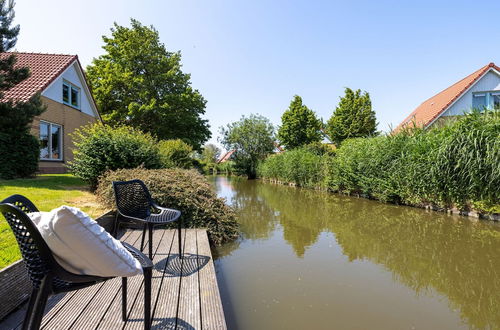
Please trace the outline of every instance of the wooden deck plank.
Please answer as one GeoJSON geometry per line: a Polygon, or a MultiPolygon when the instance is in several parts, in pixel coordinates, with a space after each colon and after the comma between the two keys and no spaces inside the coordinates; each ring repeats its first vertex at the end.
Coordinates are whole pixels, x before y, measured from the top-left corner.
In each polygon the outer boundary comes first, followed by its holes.
{"type": "Polygon", "coordinates": [[[202,329],[227,329],[222,304],[219,291],[213,262],[207,234],[206,229],[198,229],[197,232],[198,259],[200,287],[200,297],[202,329]]]}
{"type": "MultiPolygon", "coordinates": [[[[156,229],[154,233],[154,263],[152,289],[153,329],[226,329],[224,316],[216,279],[214,266],[205,229],[192,229],[182,230],[184,259],[179,259],[177,230],[156,229]]],[[[117,278],[76,292],[51,297],[43,325],[45,329],[143,329],[143,276],[129,277],[128,296],[128,305],[129,317],[127,322],[121,321],[121,279],[117,278]]],[[[136,247],[140,244],[142,230],[129,230],[122,239],[136,247]]],[[[18,310],[14,322],[10,322],[7,328],[0,322],[0,329],[9,329],[12,325],[22,321],[21,314],[18,310]]]]}
{"type": "MultiPolygon", "coordinates": [[[[120,329],[125,326],[128,321],[122,321],[122,315],[121,310],[122,306],[121,289],[120,292],[111,303],[98,326],[99,329],[120,329]]],[[[138,275],[133,277],[129,277],[127,281],[127,315],[130,315],[131,311],[137,303],[135,302],[138,299],[142,300],[144,295],[144,275],[138,275]]],[[[165,230],[153,230],[153,259],[159,246],[165,230]]],[[[144,309],[142,308],[139,312],[140,317],[134,322],[140,324],[142,329],[144,326],[144,309]]],[[[144,251],[147,255],[149,241],[144,246],[144,251]]],[[[134,246],[140,250],[140,240],[134,246]]],[[[120,280],[120,289],[121,287],[121,278],[120,280]]]]}
{"type": "Polygon", "coordinates": [[[195,329],[201,329],[201,321],[200,304],[198,280],[198,262],[196,238],[196,229],[187,230],[183,252],[181,286],[180,290],[178,319],[177,323],[182,329],[186,328],[181,324],[183,322],[195,329]]]}
{"type": "MultiPolygon", "coordinates": [[[[157,294],[160,289],[163,273],[162,271],[159,271],[157,265],[161,265],[161,260],[168,258],[174,234],[174,231],[164,230],[157,230],[159,238],[159,244],[153,257],[153,263],[154,265],[152,274],[151,297],[151,310],[153,310],[157,294]]],[[[126,323],[123,329],[143,329],[144,325],[144,300],[143,291],[141,290],[136,297],[134,304],[130,306],[130,312],[126,323]]],[[[155,236],[153,240],[157,239],[155,236]]]]}
{"type": "MultiPolygon", "coordinates": [[[[102,288],[99,292],[86,307],[76,309],[81,310],[81,314],[68,329],[92,329],[96,328],[111,304],[116,298],[120,299],[121,287],[121,278],[114,278],[116,279],[109,280],[105,282],[102,288]]],[[[132,245],[140,241],[142,231],[138,230],[130,231],[130,234],[126,239],[122,240],[132,245]]],[[[121,312],[120,308],[119,312],[121,312]]]]}
{"type": "MultiPolygon", "coordinates": [[[[61,329],[69,328],[76,320],[85,309],[86,305],[90,303],[96,294],[100,291],[104,284],[104,282],[99,284],[73,292],[68,293],[59,301],[57,305],[48,312],[44,317],[42,324],[42,329],[48,329],[56,326],[61,329]]],[[[128,239],[132,233],[128,231],[120,238],[124,240],[128,239]]]]}
{"type": "MultiPolygon", "coordinates": [[[[170,252],[167,260],[160,264],[159,270],[163,275],[159,290],[156,294],[152,318],[153,322],[152,327],[154,329],[175,329],[180,285],[180,272],[179,251],[177,242],[179,233],[175,229],[173,236],[170,252]]],[[[186,231],[182,229],[183,238],[184,240],[186,231]]]]}

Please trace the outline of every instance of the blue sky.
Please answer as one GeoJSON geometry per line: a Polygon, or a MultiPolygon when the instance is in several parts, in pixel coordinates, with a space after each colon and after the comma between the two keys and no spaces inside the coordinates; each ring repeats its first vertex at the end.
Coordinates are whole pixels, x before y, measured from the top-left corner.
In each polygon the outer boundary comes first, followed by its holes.
{"type": "Polygon", "coordinates": [[[204,0],[154,1],[94,1],[18,0],[16,6],[16,23],[21,24],[21,32],[16,49],[22,51],[77,54],[84,67],[102,53],[102,35],[109,35],[112,24],[128,25],[131,17],[156,28],[169,51],[181,51],[184,71],[192,74],[192,83],[208,101],[205,118],[209,119],[213,135],[211,142],[216,141],[219,127],[240,118],[242,114],[260,113],[278,125],[282,114],[295,94],[301,95],[305,103],[326,121],[330,117],[345,87],[365,90],[370,93],[380,129],[387,132],[389,125],[396,125],[424,100],[490,62],[500,63],[500,44],[497,40],[498,28],[497,14],[500,10],[500,1],[235,1],[204,0]]]}

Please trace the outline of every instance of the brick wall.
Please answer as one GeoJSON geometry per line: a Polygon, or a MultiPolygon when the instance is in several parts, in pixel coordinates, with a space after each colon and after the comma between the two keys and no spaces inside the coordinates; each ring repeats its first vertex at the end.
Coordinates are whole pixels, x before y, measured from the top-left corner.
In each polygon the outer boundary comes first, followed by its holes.
{"type": "Polygon", "coordinates": [[[73,159],[73,152],[72,154],[73,143],[70,134],[80,127],[88,124],[97,122],[99,119],[91,116],[71,107],[42,96],[42,100],[47,107],[47,110],[40,116],[35,118],[32,125],[31,133],[38,138],[39,136],[39,125],[41,120],[60,125],[63,127],[63,161],[39,161],[39,171],[42,173],[66,173],[66,164],[73,159]]]}

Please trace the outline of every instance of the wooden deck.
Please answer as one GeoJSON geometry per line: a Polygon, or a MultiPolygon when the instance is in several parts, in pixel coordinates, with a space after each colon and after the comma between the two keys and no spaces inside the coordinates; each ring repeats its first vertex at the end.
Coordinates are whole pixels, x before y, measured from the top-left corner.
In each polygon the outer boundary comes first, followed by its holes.
{"type": "MultiPolygon", "coordinates": [[[[226,329],[226,326],[207,235],[205,229],[192,229],[182,230],[184,246],[183,253],[185,258],[179,259],[176,230],[155,229],[153,240],[154,264],[152,286],[152,329],[226,329]]],[[[49,300],[42,325],[42,329],[144,329],[143,315],[143,276],[136,276],[128,279],[128,319],[125,323],[121,319],[121,278],[116,278],[97,285],[74,292],[53,296],[49,300]]],[[[25,312],[24,307],[11,315],[0,324],[0,329],[19,329],[25,312]]],[[[127,230],[120,239],[137,247],[140,245],[141,230],[127,230]]]]}

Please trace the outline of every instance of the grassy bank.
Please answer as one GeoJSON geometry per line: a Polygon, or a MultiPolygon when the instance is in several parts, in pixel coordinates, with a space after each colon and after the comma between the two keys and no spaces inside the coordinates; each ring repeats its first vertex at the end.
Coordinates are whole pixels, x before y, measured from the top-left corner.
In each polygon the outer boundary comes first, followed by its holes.
{"type": "MultiPolygon", "coordinates": [[[[31,200],[41,211],[49,211],[64,204],[78,207],[93,217],[97,217],[105,212],[105,208],[98,204],[94,195],[88,191],[87,186],[83,181],[68,174],[62,175],[42,175],[32,179],[0,180],[0,200],[14,194],[20,194],[25,196],[31,200]]],[[[20,258],[20,253],[17,244],[9,226],[3,217],[4,216],[0,216],[0,269],[12,263],[20,258]]]]}
{"type": "Polygon", "coordinates": [[[308,148],[303,148],[271,156],[262,163],[259,170],[261,177],[306,187],[317,187],[333,191],[359,195],[388,202],[418,206],[431,206],[439,208],[455,208],[466,211],[474,210],[483,213],[500,213],[500,133],[500,112],[489,112],[484,114],[473,113],[443,127],[426,130],[418,129],[404,132],[394,135],[365,138],[350,139],[343,142],[333,155],[316,153],[308,148]]]}

